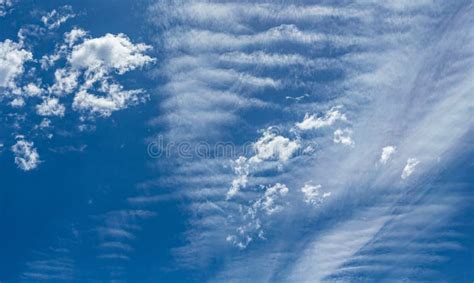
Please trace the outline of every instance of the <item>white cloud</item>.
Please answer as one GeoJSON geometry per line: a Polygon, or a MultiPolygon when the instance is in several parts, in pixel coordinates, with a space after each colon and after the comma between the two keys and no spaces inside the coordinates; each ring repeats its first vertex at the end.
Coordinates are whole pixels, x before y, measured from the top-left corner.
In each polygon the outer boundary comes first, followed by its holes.
{"type": "Polygon", "coordinates": [[[85,91],[80,91],[75,95],[73,105],[73,109],[77,111],[87,111],[91,113],[95,113],[104,116],[110,116],[112,112],[118,110],[116,103],[111,99],[107,97],[100,97],[90,94],[85,91]]]}
{"type": "Polygon", "coordinates": [[[234,163],[234,172],[236,176],[233,180],[230,188],[227,193],[227,200],[228,200],[237,194],[241,188],[245,188],[247,186],[249,175],[253,172],[258,171],[259,164],[267,161],[271,162],[276,161],[279,167],[280,166],[286,163],[295,153],[301,146],[300,142],[297,140],[292,140],[272,132],[272,128],[268,128],[264,132],[262,137],[253,144],[253,148],[255,153],[252,157],[248,158],[241,156],[234,163]]]}
{"type": "Polygon", "coordinates": [[[395,146],[387,146],[383,148],[382,147],[382,151],[379,162],[382,164],[386,164],[388,161],[396,151],[397,150],[395,146]]]}
{"type": "Polygon", "coordinates": [[[30,83],[23,87],[23,92],[28,96],[32,97],[41,95],[43,92],[43,90],[35,84],[34,83],[30,83]]]}
{"type": "MultiPolygon", "coordinates": [[[[67,93],[71,92],[77,87],[79,72],[84,71],[84,83],[80,86],[80,90],[75,95],[72,107],[75,111],[79,111],[85,114],[96,115],[104,117],[110,116],[115,111],[120,110],[144,101],[148,98],[141,89],[135,90],[124,90],[122,85],[112,81],[109,73],[114,72],[122,74],[141,67],[156,60],[143,53],[150,50],[150,46],[143,44],[133,44],[128,37],[123,34],[113,35],[112,33],[98,38],[86,39],[81,43],[73,47],[71,52],[67,59],[71,66],[70,70],[61,70],[56,73],[56,82],[51,91],[58,93],[63,91],[67,93]],[[97,91],[105,95],[97,95],[93,93],[97,91]],[[99,89],[94,89],[97,83],[99,84],[99,89]]],[[[73,45],[78,39],[87,35],[84,31],[77,29],[66,34],[66,40],[69,45],[73,45]]]]}
{"type": "Polygon", "coordinates": [[[341,144],[348,146],[354,146],[355,142],[353,141],[351,136],[353,131],[350,129],[346,129],[348,128],[344,129],[337,129],[334,133],[334,140],[333,138],[334,143],[341,144]]]}
{"type": "Polygon", "coordinates": [[[56,98],[45,98],[43,102],[35,107],[38,115],[45,116],[56,116],[63,117],[65,112],[65,106],[59,103],[59,100],[56,98]]]}
{"type": "Polygon", "coordinates": [[[55,83],[50,87],[49,91],[54,94],[58,95],[62,95],[71,93],[77,88],[78,84],[78,78],[80,74],[77,71],[64,68],[55,70],[55,83]]]}
{"type": "Polygon", "coordinates": [[[15,155],[15,162],[19,168],[25,171],[29,171],[35,169],[39,165],[40,161],[40,157],[37,151],[34,147],[34,142],[29,142],[21,139],[16,142],[16,144],[12,146],[11,150],[15,155]]]}
{"type": "Polygon", "coordinates": [[[10,103],[11,106],[15,108],[20,108],[24,106],[25,104],[25,100],[21,97],[17,97],[13,99],[10,103]]]}
{"type": "Polygon", "coordinates": [[[239,248],[244,249],[257,237],[265,240],[263,226],[264,221],[275,214],[280,213],[288,203],[286,200],[289,190],[285,184],[277,183],[274,185],[260,187],[265,190],[263,194],[256,199],[250,207],[241,207],[240,210],[241,214],[238,218],[242,221],[236,230],[236,233],[232,235],[227,235],[226,241],[230,242],[239,248]]]}
{"type": "MultiPolygon", "coordinates": [[[[274,239],[250,253],[236,257],[230,256],[221,278],[237,281],[285,281],[285,271],[299,264],[296,258],[301,257],[305,267],[299,277],[290,281],[306,282],[330,280],[346,271],[345,267],[358,268],[357,259],[387,224],[382,212],[374,208],[397,207],[395,192],[408,184],[397,182],[400,173],[377,169],[372,163],[380,158],[380,150],[388,140],[397,145],[400,156],[418,156],[426,166],[416,168],[417,172],[429,166],[425,157],[437,156],[455,149],[472,124],[472,88],[470,56],[466,51],[472,44],[471,21],[464,16],[468,29],[449,28],[452,21],[463,21],[462,13],[472,18],[472,8],[455,9],[458,16],[441,17],[443,35],[439,35],[438,21],[427,13],[413,15],[403,12],[394,14],[384,9],[379,13],[379,6],[392,5],[380,3],[360,7],[356,2],[350,5],[363,15],[366,11],[370,16],[360,21],[355,31],[353,22],[337,16],[335,20],[344,24],[334,31],[332,21],[318,23],[316,17],[307,17],[308,25],[301,24],[299,13],[294,18],[298,27],[304,34],[315,34],[307,31],[316,30],[322,33],[346,35],[357,34],[367,36],[370,42],[363,42],[330,57],[341,61],[343,75],[337,75],[328,82],[309,76],[307,70],[298,65],[282,68],[283,75],[296,76],[306,88],[297,94],[310,93],[309,97],[292,106],[277,102],[288,111],[280,113],[279,120],[284,120],[287,113],[314,113],[325,99],[347,105],[347,115],[357,136],[357,147],[349,152],[339,146],[318,143],[318,155],[312,160],[299,159],[283,170],[269,174],[260,174],[251,166],[249,175],[244,171],[235,178],[237,185],[272,184],[279,181],[299,189],[308,176],[323,183],[344,204],[362,215],[331,213],[334,207],[328,206],[322,219],[306,210],[291,205],[292,210],[285,223],[308,232],[308,237],[302,240],[306,243],[317,242],[316,248],[304,252],[308,245],[291,244],[291,233],[287,237],[274,239]],[[386,18],[395,18],[412,23],[401,29],[387,22],[386,18]],[[306,229],[308,224],[320,221],[330,225],[311,231],[306,229]],[[429,51],[439,41],[446,42],[446,46],[429,51]],[[423,26],[418,17],[424,18],[430,25],[423,26]],[[269,263],[269,253],[277,264],[269,263]],[[286,258],[289,249],[295,252],[286,258]],[[431,34],[426,41],[425,34],[431,34]]],[[[295,22],[277,19],[276,13],[263,17],[251,17],[249,12],[231,8],[222,12],[206,2],[201,10],[186,4],[183,9],[192,9],[193,16],[182,16],[180,10],[175,12],[185,24],[181,30],[173,30],[163,36],[164,46],[182,47],[193,58],[179,70],[169,75],[175,86],[183,80],[182,72],[189,66],[196,69],[209,67],[224,68],[280,79],[278,72],[268,72],[253,62],[282,66],[301,59],[264,56],[241,56],[243,52],[254,54],[259,51],[268,53],[291,54],[298,50],[298,54],[310,58],[320,55],[319,42],[302,46],[302,40],[288,36],[286,40],[276,35],[264,41],[261,23],[269,30],[283,22],[295,22]],[[243,28],[234,33],[226,25],[243,28]],[[279,40],[286,42],[277,46],[279,40]]],[[[198,265],[209,255],[220,256],[219,237],[228,235],[228,221],[248,209],[247,202],[256,199],[254,187],[222,205],[219,198],[223,191],[219,184],[212,183],[212,190],[204,181],[198,185],[183,186],[185,192],[204,191],[218,201],[212,202],[216,212],[196,210],[197,217],[191,219],[190,244],[183,253],[187,255],[195,252],[198,265]],[[233,205],[238,206],[238,212],[232,211],[233,205]]],[[[175,120],[169,119],[170,138],[183,119],[191,125],[201,122],[198,117],[191,119],[180,113],[193,113],[193,103],[182,101],[194,96],[202,97],[201,91],[195,91],[197,86],[215,82],[202,76],[171,91],[168,95],[180,102],[166,109],[176,115],[175,120]],[[189,96],[179,96],[185,90],[189,96]]],[[[236,119],[220,119],[220,123],[201,123],[209,127],[200,127],[201,133],[193,134],[192,138],[206,136],[210,130],[226,136],[233,121],[242,121],[241,125],[256,125],[252,118],[235,113],[236,119]]],[[[228,240],[245,247],[253,237],[244,231],[260,231],[259,222],[255,220],[253,226],[245,226],[228,240]]],[[[330,137],[342,144],[353,144],[352,138],[337,126],[340,136],[330,137]]],[[[216,103],[199,113],[210,115],[221,105],[216,103]]],[[[164,57],[173,58],[183,55],[170,47],[164,57]]],[[[279,98],[296,92],[283,84],[279,98]]],[[[212,170],[203,172],[200,179],[213,178],[218,172],[212,170]]],[[[344,279],[351,281],[357,273],[346,272],[344,279]]],[[[268,224],[281,232],[281,222],[268,224]]],[[[266,123],[274,123],[275,116],[264,117],[266,123]]],[[[377,269],[372,262],[368,262],[367,268],[377,269]]],[[[183,174],[176,178],[187,179],[188,175],[183,174]]],[[[330,48],[332,44],[325,42],[321,45],[330,48]]],[[[163,21],[170,20],[164,12],[163,21]]],[[[231,3],[240,9],[240,3],[231,3]]],[[[396,269],[394,273],[406,275],[396,269]]],[[[211,198],[204,198],[208,205],[211,198]]],[[[313,121],[323,117],[314,116],[313,121]]],[[[195,164],[202,166],[200,159],[195,164]]],[[[282,4],[285,9],[291,5],[282,4]]],[[[391,223],[400,220],[395,217],[391,223]]]]}
{"type": "Polygon", "coordinates": [[[258,199],[253,205],[254,210],[261,209],[268,215],[271,215],[280,211],[283,207],[281,200],[288,194],[289,190],[286,185],[280,183],[276,183],[275,185],[266,188],[264,195],[261,199],[258,199]]]}
{"type": "Polygon", "coordinates": [[[105,36],[97,38],[87,39],[82,43],[74,47],[68,59],[72,66],[77,69],[84,69],[95,72],[102,69],[118,71],[119,75],[143,66],[154,61],[154,59],[147,55],[142,54],[151,49],[151,46],[143,44],[133,44],[127,36],[123,34],[114,35],[112,34],[106,34],[105,36]]]}
{"type": "Polygon", "coordinates": [[[19,44],[7,39],[6,41],[0,42],[0,87],[12,88],[16,88],[15,79],[22,75],[24,71],[24,63],[33,59],[32,53],[22,48],[23,47],[19,44]]]}
{"type": "Polygon", "coordinates": [[[316,117],[316,115],[312,115],[306,114],[304,119],[302,122],[296,123],[297,127],[302,130],[309,130],[322,128],[331,126],[338,121],[347,121],[347,116],[339,111],[343,106],[336,106],[328,110],[323,117],[316,117]]]}
{"type": "Polygon", "coordinates": [[[413,174],[416,168],[416,167],[420,162],[418,159],[414,158],[409,158],[402,172],[401,177],[402,179],[406,179],[413,174]]]}
{"type": "Polygon", "coordinates": [[[42,16],[41,20],[46,27],[51,30],[59,28],[61,24],[65,23],[68,20],[75,17],[75,13],[72,13],[72,8],[69,6],[64,6],[58,11],[55,9],[43,16],[42,16]]]}
{"type": "Polygon", "coordinates": [[[87,32],[82,29],[78,28],[73,28],[70,32],[66,32],[64,36],[65,37],[65,41],[67,44],[69,48],[73,47],[77,41],[87,36],[87,32]]]}
{"type": "Polygon", "coordinates": [[[269,128],[263,133],[263,137],[261,137],[258,141],[254,143],[253,147],[256,153],[249,161],[252,162],[259,162],[267,160],[275,160],[281,162],[285,162],[289,160],[293,155],[301,146],[298,140],[289,140],[291,139],[282,136],[275,133],[269,128]]]}
{"type": "Polygon", "coordinates": [[[306,203],[318,206],[323,202],[325,198],[329,197],[332,194],[329,192],[322,192],[321,190],[322,186],[318,184],[318,185],[305,184],[301,189],[301,191],[304,195],[304,200],[306,203]]]}
{"type": "Polygon", "coordinates": [[[51,120],[47,119],[49,118],[44,118],[39,125],[35,126],[38,127],[40,129],[45,129],[51,127],[51,120]]]}
{"type": "Polygon", "coordinates": [[[184,32],[174,30],[165,35],[168,39],[166,49],[183,49],[190,52],[209,50],[220,51],[241,49],[264,45],[268,45],[283,42],[290,42],[307,45],[319,43],[328,43],[335,46],[345,46],[350,45],[362,40],[361,38],[338,36],[332,36],[325,34],[302,30],[295,25],[291,24],[282,24],[262,32],[254,34],[236,35],[228,33],[196,29],[184,32]]]}
{"type": "Polygon", "coordinates": [[[147,98],[145,97],[139,97],[140,94],[144,94],[142,90],[123,90],[123,86],[116,84],[112,84],[110,85],[106,84],[102,86],[102,90],[107,94],[104,96],[98,96],[91,94],[84,90],[79,91],[75,96],[72,107],[76,111],[83,112],[104,117],[108,117],[115,111],[124,109],[141,102],[147,98]]]}
{"type": "MultiPolygon", "coordinates": [[[[334,17],[349,18],[367,16],[367,14],[357,10],[349,9],[342,7],[335,8],[327,5],[295,5],[272,3],[253,3],[231,2],[222,3],[203,1],[190,1],[183,5],[175,4],[165,8],[166,14],[166,20],[176,21],[194,26],[199,25],[207,26],[213,29],[240,32],[249,30],[248,20],[256,20],[264,24],[283,22],[281,23],[294,22],[300,24],[321,20],[327,17],[334,17]]],[[[152,6],[153,15],[159,14],[164,8],[162,3],[152,6]]],[[[163,20],[161,17],[158,22],[163,20]]]]}
{"type": "Polygon", "coordinates": [[[227,193],[227,199],[231,198],[232,197],[237,194],[241,187],[246,187],[246,186],[248,182],[248,176],[250,173],[250,165],[247,160],[244,156],[240,156],[234,163],[234,171],[237,176],[232,180],[232,184],[231,187],[227,193]]]}

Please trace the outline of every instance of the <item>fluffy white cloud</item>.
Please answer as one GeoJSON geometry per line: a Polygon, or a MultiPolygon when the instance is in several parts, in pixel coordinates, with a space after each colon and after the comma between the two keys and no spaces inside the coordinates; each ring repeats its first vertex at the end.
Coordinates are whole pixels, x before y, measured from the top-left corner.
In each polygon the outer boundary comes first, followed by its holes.
{"type": "MultiPolygon", "coordinates": [[[[70,69],[56,72],[56,84],[52,91],[63,91],[67,93],[71,92],[77,87],[78,81],[78,77],[82,71],[84,76],[84,81],[74,98],[73,107],[74,110],[92,115],[96,115],[104,117],[110,116],[114,111],[120,110],[144,101],[147,99],[142,90],[124,90],[122,85],[112,81],[110,74],[112,71],[121,74],[141,67],[156,60],[143,53],[152,48],[144,44],[133,44],[128,37],[123,34],[113,35],[108,33],[104,36],[98,38],[86,39],[81,43],[73,47],[71,52],[67,59],[70,64],[70,69]],[[93,93],[98,91],[103,95],[97,95],[93,93]],[[96,83],[100,86],[96,89],[95,87],[96,83]]],[[[79,29],[75,29],[66,35],[66,42],[71,46],[78,40],[86,36],[85,32],[79,29]]]]}
{"type": "Polygon", "coordinates": [[[24,106],[25,104],[25,100],[21,97],[16,97],[18,98],[14,98],[10,103],[10,107],[11,106],[15,108],[20,108],[24,106]]]}
{"type": "Polygon", "coordinates": [[[301,146],[300,142],[297,140],[291,140],[275,133],[269,128],[264,132],[262,137],[253,144],[253,148],[255,153],[252,157],[248,158],[241,156],[234,163],[234,172],[236,176],[233,180],[230,188],[227,193],[227,200],[228,200],[237,194],[241,188],[247,187],[248,179],[251,172],[258,170],[258,165],[267,161],[277,161],[279,165],[286,163],[295,153],[301,146]]]}
{"type": "Polygon", "coordinates": [[[270,128],[263,133],[263,137],[258,140],[253,146],[256,153],[250,160],[252,162],[258,162],[268,160],[276,160],[282,162],[286,162],[301,146],[298,141],[294,141],[280,135],[278,135],[272,132],[270,128]]]}
{"type": "Polygon", "coordinates": [[[341,106],[335,106],[326,112],[324,116],[320,117],[313,115],[306,114],[304,119],[302,122],[296,123],[296,127],[302,130],[309,130],[332,126],[335,122],[340,121],[347,121],[346,115],[340,112],[341,106]]]}
{"type": "Polygon", "coordinates": [[[382,151],[381,156],[379,162],[382,164],[386,164],[391,157],[396,151],[396,147],[394,146],[387,146],[382,149],[382,151]]]}
{"type": "Polygon", "coordinates": [[[32,60],[32,53],[22,48],[23,47],[19,44],[7,39],[6,41],[0,42],[0,87],[16,88],[15,79],[19,76],[24,72],[24,65],[26,61],[32,60]]]}
{"type": "MultiPolygon", "coordinates": [[[[123,34],[114,35],[112,34],[106,34],[105,36],[97,38],[88,39],[73,48],[73,50],[68,59],[73,67],[79,69],[94,70],[101,69],[114,70],[121,74],[126,72],[143,66],[146,64],[154,61],[154,59],[147,55],[142,54],[151,49],[151,46],[143,44],[133,44],[127,36],[123,34]]],[[[77,31],[74,35],[73,37],[77,36],[77,31]]]]}
{"type": "Polygon", "coordinates": [[[354,146],[355,142],[353,141],[351,136],[352,134],[352,130],[350,129],[337,129],[334,133],[334,140],[333,138],[334,143],[341,144],[348,146],[354,146]]]}
{"type": "Polygon", "coordinates": [[[15,156],[15,162],[19,168],[25,171],[29,171],[36,168],[40,162],[40,157],[37,151],[34,147],[34,143],[19,139],[15,145],[13,145],[11,149],[15,156]]]}
{"type": "Polygon", "coordinates": [[[49,91],[54,94],[58,95],[62,95],[71,93],[77,88],[78,84],[78,82],[79,72],[63,68],[61,69],[57,69],[55,72],[55,81],[54,85],[50,87],[49,91]]]}
{"type": "Polygon", "coordinates": [[[40,104],[36,106],[36,110],[38,115],[45,116],[56,116],[63,117],[65,112],[65,106],[59,103],[59,100],[56,98],[45,98],[45,100],[40,104]]]}
{"type": "Polygon", "coordinates": [[[106,92],[106,96],[98,96],[91,94],[84,90],[79,91],[75,96],[72,107],[75,111],[84,112],[94,115],[98,115],[104,117],[108,117],[115,111],[123,109],[136,104],[146,99],[146,97],[140,97],[138,96],[144,92],[141,90],[123,90],[123,86],[116,84],[112,84],[104,87],[104,91],[106,92]]]}
{"type": "Polygon", "coordinates": [[[79,40],[83,38],[87,35],[87,32],[79,28],[75,28],[70,31],[71,32],[66,32],[64,38],[65,36],[65,41],[70,48],[79,40]]]}
{"type": "Polygon", "coordinates": [[[301,191],[304,195],[304,200],[306,203],[311,204],[317,206],[321,204],[324,200],[324,199],[329,197],[332,194],[329,192],[321,192],[321,190],[322,186],[318,184],[319,185],[304,184],[306,185],[301,188],[301,191]]]}
{"type": "Polygon", "coordinates": [[[402,179],[406,179],[413,174],[416,168],[416,167],[420,162],[418,159],[414,158],[409,158],[402,172],[401,177],[402,179]]]}
{"type": "Polygon", "coordinates": [[[43,90],[35,84],[33,83],[29,83],[29,84],[23,87],[23,91],[26,95],[31,97],[36,96],[38,96],[42,94],[43,92],[43,90]]]}

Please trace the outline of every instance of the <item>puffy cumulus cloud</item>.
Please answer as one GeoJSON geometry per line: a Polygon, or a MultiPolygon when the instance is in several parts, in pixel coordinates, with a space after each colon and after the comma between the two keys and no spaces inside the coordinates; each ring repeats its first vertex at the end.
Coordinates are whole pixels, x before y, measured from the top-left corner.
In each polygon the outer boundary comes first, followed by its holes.
{"type": "Polygon", "coordinates": [[[334,133],[334,137],[333,139],[334,143],[338,144],[342,144],[348,146],[354,146],[355,144],[351,136],[353,132],[351,129],[345,128],[347,129],[337,129],[334,133]]]}
{"type": "Polygon", "coordinates": [[[420,162],[418,159],[414,158],[409,158],[402,172],[401,177],[402,179],[406,179],[411,176],[414,172],[416,168],[420,162]]]}
{"type": "Polygon", "coordinates": [[[143,66],[146,64],[154,61],[154,59],[143,53],[151,49],[151,46],[143,44],[133,44],[127,36],[123,34],[114,35],[112,34],[106,34],[105,36],[97,38],[88,39],[73,48],[73,50],[68,59],[73,67],[79,69],[94,70],[101,69],[114,70],[121,74],[126,72],[143,66]]]}
{"type": "Polygon", "coordinates": [[[58,10],[54,9],[50,12],[43,16],[42,16],[41,20],[46,27],[51,30],[59,28],[61,24],[65,23],[68,20],[74,17],[75,17],[75,15],[72,11],[72,7],[67,5],[58,10]]]}
{"type": "Polygon", "coordinates": [[[10,103],[10,106],[14,108],[20,108],[24,106],[25,104],[25,100],[21,97],[16,97],[18,98],[14,98],[10,103]]]}
{"type": "Polygon", "coordinates": [[[53,94],[61,96],[62,95],[71,93],[77,88],[79,83],[78,80],[80,74],[76,71],[67,69],[66,68],[56,69],[54,76],[55,76],[55,83],[48,90],[53,94]]]}
{"type": "Polygon", "coordinates": [[[318,184],[318,185],[305,184],[301,189],[301,191],[304,195],[304,201],[309,204],[313,205],[318,206],[323,203],[324,199],[325,199],[331,196],[331,192],[322,192],[321,190],[322,186],[318,184]]]}
{"type": "Polygon", "coordinates": [[[140,97],[138,96],[144,92],[141,90],[123,90],[122,86],[117,84],[113,84],[105,87],[107,91],[106,96],[97,96],[89,93],[85,90],[81,90],[75,95],[72,107],[76,111],[104,117],[108,117],[115,111],[123,109],[136,104],[146,99],[146,97],[140,97]]]}
{"type": "Polygon", "coordinates": [[[271,129],[267,129],[263,134],[263,136],[256,142],[253,147],[256,153],[250,160],[252,162],[259,162],[267,160],[276,160],[281,162],[285,162],[292,157],[295,152],[301,147],[299,141],[290,139],[277,134],[271,131],[271,129]]]}
{"type": "Polygon", "coordinates": [[[341,106],[335,106],[326,112],[324,116],[320,117],[313,115],[306,114],[304,120],[301,122],[296,123],[296,127],[302,130],[309,130],[322,128],[331,126],[338,121],[347,121],[347,118],[345,114],[340,112],[341,106]]]}
{"type": "Polygon", "coordinates": [[[387,146],[383,148],[382,147],[382,151],[381,156],[379,162],[382,164],[386,164],[392,156],[396,151],[397,150],[395,146],[387,146]]]}
{"type": "Polygon", "coordinates": [[[43,90],[37,85],[33,83],[30,83],[28,84],[22,88],[24,94],[25,94],[28,96],[32,97],[41,95],[43,92],[43,90]]]}
{"type": "Polygon", "coordinates": [[[228,200],[237,194],[241,188],[245,188],[247,186],[249,175],[253,172],[258,171],[259,164],[266,162],[277,162],[278,166],[285,164],[288,160],[294,156],[297,151],[301,148],[300,140],[291,140],[288,138],[273,132],[271,127],[267,129],[264,131],[263,136],[254,143],[253,147],[255,154],[249,158],[242,156],[237,159],[234,163],[234,172],[236,176],[233,180],[230,188],[227,193],[227,200],[228,200]]]}
{"type": "Polygon", "coordinates": [[[6,41],[0,42],[0,87],[9,88],[16,88],[15,80],[24,72],[24,65],[26,61],[32,60],[33,56],[32,53],[26,50],[19,44],[7,39],[6,41]]]}
{"type": "Polygon", "coordinates": [[[87,36],[87,32],[82,29],[78,28],[73,28],[70,32],[66,32],[65,35],[64,34],[66,44],[71,48],[75,43],[86,36],[87,36]]]}
{"type": "Polygon", "coordinates": [[[40,157],[37,151],[34,147],[34,143],[23,140],[20,136],[21,139],[16,142],[16,144],[11,147],[11,149],[15,156],[15,162],[19,168],[25,171],[29,171],[35,169],[39,165],[40,161],[40,157]]]}
{"type": "Polygon", "coordinates": [[[65,106],[61,104],[57,98],[46,98],[42,103],[36,106],[36,110],[38,115],[45,116],[56,116],[63,117],[65,113],[65,106]]]}
{"type": "Polygon", "coordinates": [[[88,38],[86,32],[80,29],[74,29],[70,32],[65,34],[66,45],[62,49],[70,49],[67,58],[69,64],[68,68],[57,70],[55,74],[55,83],[50,90],[55,93],[70,93],[79,87],[79,91],[75,95],[72,106],[73,110],[80,112],[85,115],[108,117],[115,111],[124,109],[147,100],[148,96],[144,95],[144,91],[140,89],[130,90],[124,90],[123,86],[114,80],[112,73],[124,74],[129,71],[137,69],[155,61],[155,59],[145,54],[152,47],[141,43],[133,44],[128,37],[123,34],[114,35],[110,34],[96,38],[88,38]],[[82,77],[84,82],[79,86],[79,81],[82,77]],[[76,42],[83,40],[80,44],[76,42]]]}
{"type": "MultiPolygon", "coordinates": [[[[6,105],[10,107],[9,111],[24,112],[16,114],[13,127],[20,130],[29,131],[41,131],[41,137],[53,138],[54,118],[63,118],[70,109],[80,115],[74,115],[73,119],[77,119],[82,123],[88,119],[92,120],[98,117],[108,117],[115,111],[121,110],[146,101],[149,97],[143,89],[128,89],[119,82],[119,76],[129,71],[136,70],[156,60],[145,53],[152,47],[141,43],[134,44],[125,34],[107,34],[101,37],[93,38],[85,31],[79,28],[75,28],[68,32],[64,33],[63,41],[55,44],[53,53],[39,54],[39,60],[34,60],[32,53],[25,48],[23,42],[28,42],[28,46],[35,46],[35,42],[26,41],[29,37],[38,36],[22,28],[18,34],[20,44],[7,39],[0,43],[0,82],[1,96],[5,96],[6,105]],[[27,109],[35,109],[34,113],[40,116],[50,117],[47,127],[39,125],[32,126],[27,124],[27,109]],[[54,81],[44,80],[38,73],[39,67],[44,71],[54,73],[54,81]],[[31,64],[25,63],[31,60],[31,64]]],[[[38,160],[38,155],[30,143],[20,140],[14,148],[17,153],[24,152],[16,161],[20,168],[27,170],[35,168],[38,160]],[[28,153],[31,157],[27,158],[28,153]]],[[[69,6],[64,6],[45,15],[42,19],[43,23],[50,29],[55,29],[68,19],[74,16],[69,6]]],[[[47,28],[40,27],[45,33],[47,28]]],[[[84,127],[78,126],[81,131],[84,127]]]]}
{"type": "Polygon", "coordinates": [[[104,97],[98,97],[94,95],[90,94],[83,90],[79,92],[75,95],[73,105],[73,109],[77,111],[88,111],[94,113],[100,114],[103,116],[109,116],[113,111],[117,110],[116,104],[112,99],[104,97]]]}

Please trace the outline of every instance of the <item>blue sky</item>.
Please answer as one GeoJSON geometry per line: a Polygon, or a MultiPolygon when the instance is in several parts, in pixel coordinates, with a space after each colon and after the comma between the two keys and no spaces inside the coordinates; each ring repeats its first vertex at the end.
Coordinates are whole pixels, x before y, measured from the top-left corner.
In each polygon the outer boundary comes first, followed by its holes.
{"type": "Polygon", "coordinates": [[[474,176],[474,96],[474,4],[470,1],[403,0],[391,1],[362,0],[344,1],[180,1],[152,0],[62,1],[0,0],[0,225],[0,282],[414,282],[472,282],[474,278],[474,211],[472,207],[474,176]]]}

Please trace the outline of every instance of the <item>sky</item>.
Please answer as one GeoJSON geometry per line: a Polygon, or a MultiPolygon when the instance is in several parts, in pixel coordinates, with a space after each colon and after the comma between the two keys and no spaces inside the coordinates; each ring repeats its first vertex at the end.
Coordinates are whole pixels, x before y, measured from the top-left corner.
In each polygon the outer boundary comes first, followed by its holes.
{"type": "Polygon", "coordinates": [[[0,0],[0,282],[457,282],[474,282],[474,49],[474,2],[467,0],[427,0],[409,1],[345,0],[293,1],[119,0],[0,0]]]}

